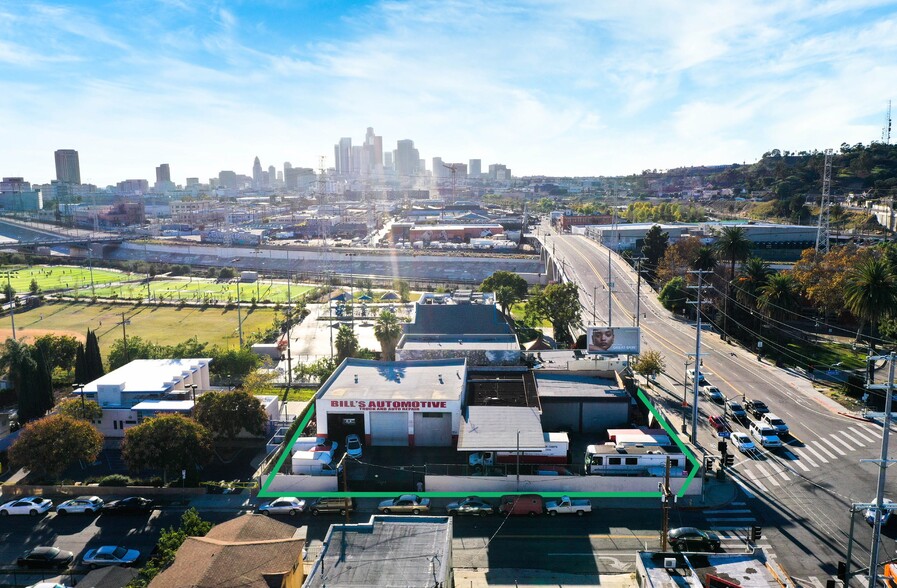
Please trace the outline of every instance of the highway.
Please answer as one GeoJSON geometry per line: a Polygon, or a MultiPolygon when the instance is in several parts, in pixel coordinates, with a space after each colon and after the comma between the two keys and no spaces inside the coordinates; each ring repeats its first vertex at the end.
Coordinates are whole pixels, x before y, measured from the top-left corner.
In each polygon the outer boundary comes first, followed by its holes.
{"type": "MultiPolygon", "coordinates": [[[[760,452],[755,458],[742,455],[730,447],[738,459],[732,475],[741,488],[744,502],[743,517],[709,520],[709,528],[721,531],[748,524],[748,519],[756,520],[763,528],[780,562],[800,585],[816,585],[835,575],[837,563],[846,559],[850,503],[871,501],[875,495],[878,465],[859,461],[879,457],[882,428],[838,413],[835,403],[815,391],[808,380],[759,361],[755,355],[725,342],[708,330],[702,330],[702,373],[730,399],[760,399],[789,424],[792,434],[782,449],[760,452]]],[[[655,349],[662,353],[668,369],[648,392],[679,426],[686,355],[695,352],[695,326],[666,312],[643,280],[641,294],[642,350],[655,349]]],[[[584,320],[589,323],[594,302],[598,324],[606,324],[608,310],[607,291],[608,249],[582,236],[550,234],[542,240],[562,266],[565,276],[579,284],[584,320]]],[[[611,258],[613,282],[613,325],[621,326],[635,325],[636,273],[615,254],[611,258]]],[[[717,439],[707,423],[708,416],[723,414],[722,406],[702,399],[699,404],[697,449],[709,455],[717,455],[717,439]]],[[[852,570],[868,567],[871,529],[857,514],[852,570]]],[[[894,559],[897,524],[891,524],[884,532],[880,561],[894,559]]],[[[891,481],[886,496],[897,500],[897,482],[891,481]]],[[[733,423],[733,430],[747,432],[746,427],[733,423]]],[[[890,457],[897,455],[892,445],[890,457]]]]}

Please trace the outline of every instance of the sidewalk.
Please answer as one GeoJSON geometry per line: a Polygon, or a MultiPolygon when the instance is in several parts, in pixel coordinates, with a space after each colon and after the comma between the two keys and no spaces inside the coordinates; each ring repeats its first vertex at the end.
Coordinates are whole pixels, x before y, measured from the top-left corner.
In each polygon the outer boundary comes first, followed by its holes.
{"type": "Polygon", "coordinates": [[[483,569],[453,568],[454,585],[459,588],[503,587],[524,588],[549,586],[561,588],[569,587],[584,588],[634,588],[638,586],[634,573],[601,575],[597,574],[570,574],[528,569],[497,568],[483,569]]]}

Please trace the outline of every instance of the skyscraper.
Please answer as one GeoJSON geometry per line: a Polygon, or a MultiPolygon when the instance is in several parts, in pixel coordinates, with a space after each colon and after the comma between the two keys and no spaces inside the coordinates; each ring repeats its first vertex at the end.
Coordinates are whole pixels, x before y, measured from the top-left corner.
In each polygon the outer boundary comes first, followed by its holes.
{"type": "Polygon", "coordinates": [[[79,157],[77,150],[67,149],[55,150],[55,157],[56,177],[59,182],[74,184],[81,184],[79,157]]]}
{"type": "Polygon", "coordinates": [[[268,186],[272,186],[275,184],[277,175],[276,168],[271,164],[268,168],[268,186]]]}
{"type": "Polygon", "coordinates": [[[257,188],[262,186],[262,169],[259,158],[256,156],[254,161],[252,174],[253,187],[257,188]]]}
{"type": "Polygon", "coordinates": [[[479,179],[481,176],[481,159],[469,159],[469,177],[472,179],[479,179]]]}
{"type": "Polygon", "coordinates": [[[169,164],[163,163],[156,167],[156,180],[157,184],[164,182],[170,182],[170,169],[169,164]]]}
{"type": "Polygon", "coordinates": [[[352,139],[348,137],[343,137],[339,142],[335,149],[335,168],[338,174],[347,175],[351,174],[352,170],[352,139]]]}
{"type": "Polygon", "coordinates": [[[415,149],[413,140],[399,140],[397,143],[397,148],[395,152],[395,165],[396,173],[400,176],[414,176],[418,171],[420,162],[419,151],[415,149]]]}

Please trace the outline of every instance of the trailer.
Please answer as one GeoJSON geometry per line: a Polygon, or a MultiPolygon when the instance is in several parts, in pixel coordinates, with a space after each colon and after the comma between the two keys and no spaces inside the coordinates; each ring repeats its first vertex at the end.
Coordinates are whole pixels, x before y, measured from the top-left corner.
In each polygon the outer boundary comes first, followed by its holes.
{"type": "Polygon", "coordinates": [[[569,447],[569,437],[567,433],[559,432],[544,433],[545,448],[537,452],[520,452],[494,451],[479,452],[471,454],[469,458],[469,466],[491,466],[497,464],[513,464],[518,462],[526,464],[567,464],[571,462],[568,457],[569,447]]]}

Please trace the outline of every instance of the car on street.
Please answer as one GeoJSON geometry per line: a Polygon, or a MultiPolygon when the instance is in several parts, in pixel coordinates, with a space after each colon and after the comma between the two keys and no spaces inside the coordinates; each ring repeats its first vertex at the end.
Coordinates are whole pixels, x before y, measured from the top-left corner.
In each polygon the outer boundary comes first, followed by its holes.
{"type": "Polygon", "coordinates": [[[128,549],[122,546],[103,546],[96,549],[88,550],[82,558],[82,563],[94,569],[99,567],[115,565],[126,566],[135,564],[139,560],[140,554],[139,550],[128,549]]]}
{"type": "Polygon", "coordinates": [[[102,514],[141,514],[153,511],[153,501],[142,497],[133,496],[111,501],[103,505],[102,510],[102,514]]]}
{"type": "Polygon", "coordinates": [[[714,402],[721,403],[726,399],[717,386],[704,385],[700,387],[700,391],[703,396],[710,400],[714,402]]]}
{"type": "Polygon", "coordinates": [[[719,437],[728,438],[731,433],[731,429],[724,417],[713,415],[708,417],[708,421],[710,425],[717,433],[719,437]]]}
{"type": "Polygon", "coordinates": [[[429,512],[430,506],[430,502],[429,498],[423,498],[414,494],[405,494],[393,499],[383,501],[379,504],[378,509],[382,514],[399,513],[406,513],[417,514],[429,512]]]}
{"type": "Polygon", "coordinates": [[[774,448],[781,447],[782,443],[775,430],[775,429],[770,426],[755,421],[751,423],[749,430],[752,437],[759,442],[760,446],[764,448],[774,448]]]}
{"type": "Polygon", "coordinates": [[[66,551],[50,546],[39,546],[31,549],[23,553],[17,560],[18,567],[37,568],[67,568],[74,558],[74,554],[70,551],[66,551]]]}
{"type": "Polygon", "coordinates": [[[446,508],[449,516],[460,515],[468,515],[483,516],[490,515],[495,513],[495,507],[487,501],[475,496],[471,496],[456,502],[449,503],[446,508]]]}
{"type": "Polygon", "coordinates": [[[694,527],[680,527],[669,531],[668,536],[669,545],[675,550],[682,551],[697,551],[714,552],[720,549],[720,539],[715,533],[703,531],[694,527]]]}
{"type": "Polygon", "coordinates": [[[10,501],[0,505],[0,516],[15,515],[26,515],[35,516],[39,514],[45,513],[51,509],[53,505],[52,500],[37,496],[29,496],[10,501]]]}
{"type": "MultiPolygon", "coordinates": [[[[687,383],[691,383],[694,381],[695,373],[695,369],[688,369],[686,373],[686,379],[687,383]]],[[[701,372],[698,372],[698,383],[699,387],[709,385],[709,383],[701,372]]]]}
{"type": "Polygon", "coordinates": [[[351,498],[323,497],[315,500],[308,505],[308,511],[314,516],[325,513],[338,513],[342,515],[355,510],[355,501],[351,498]]]}
{"type": "Polygon", "coordinates": [[[745,408],[748,413],[756,418],[761,418],[763,414],[768,413],[769,409],[765,402],[758,400],[745,400],[745,408]]]}
{"type": "Polygon", "coordinates": [[[769,412],[763,415],[760,420],[764,423],[774,428],[779,436],[783,436],[789,434],[789,428],[785,421],[773,413],[769,412]]]}
{"type": "Polygon", "coordinates": [[[59,515],[63,515],[71,513],[79,513],[96,514],[104,507],[104,501],[100,498],[96,496],[83,496],[65,501],[56,506],[56,511],[59,515]]]}
{"type": "Polygon", "coordinates": [[[733,432],[730,437],[730,440],[739,451],[743,453],[750,453],[756,450],[756,447],[753,442],[747,434],[740,432],[733,432]]]}
{"type": "Polygon", "coordinates": [[[359,435],[353,433],[347,436],[345,441],[346,443],[346,452],[351,458],[362,458],[363,447],[359,435]]]}
{"type": "MultiPolygon", "coordinates": [[[[891,517],[892,510],[887,510],[883,509],[879,510],[880,522],[881,526],[883,527],[887,525],[891,517]]],[[[867,523],[874,526],[875,516],[874,512],[872,508],[864,510],[864,517],[867,523]]],[[[889,505],[893,506],[893,501],[888,498],[884,498],[882,504],[886,507],[889,505]]],[[[872,500],[869,504],[877,504],[877,500],[872,500]]]]}
{"type": "Polygon", "coordinates": [[[268,515],[288,515],[293,516],[304,512],[306,505],[306,501],[295,497],[281,497],[258,506],[258,510],[261,514],[268,515]]]}
{"type": "Polygon", "coordinates": [[[728,412],[733,418],[738,420],[742,420],[747,418],[747,413],[743,406],[739,402],[731,400],[726,403],[726,407],[728,412]]]}

